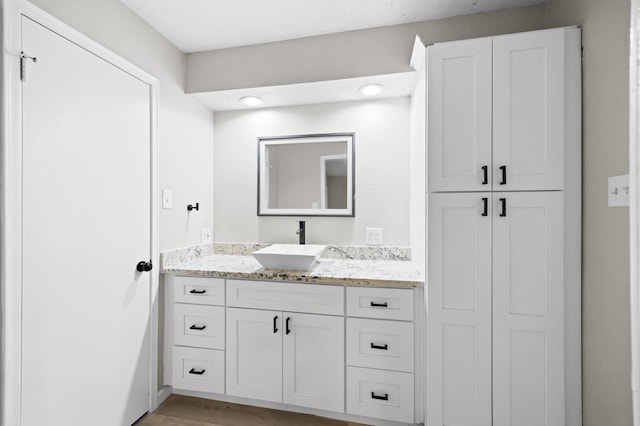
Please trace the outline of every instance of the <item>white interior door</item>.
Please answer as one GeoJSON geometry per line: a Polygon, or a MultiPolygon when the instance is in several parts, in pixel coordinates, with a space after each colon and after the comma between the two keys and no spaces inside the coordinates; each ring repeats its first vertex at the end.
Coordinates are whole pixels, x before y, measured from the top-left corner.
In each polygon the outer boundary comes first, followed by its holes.
{"type": "Polygon", "coordinates": [[[149,406],[150,318],[150,274],[135,271],[137,262],[151,258],[151,119],[150,86],[88,51],[28,18],[22,17],[22,51],[38,60],[28,63],[28,80],[23,83],[23,125],[22,314],[22,375],[21,416],[23,426],[58,425],[129,425],[146,412],[149,406]]]}

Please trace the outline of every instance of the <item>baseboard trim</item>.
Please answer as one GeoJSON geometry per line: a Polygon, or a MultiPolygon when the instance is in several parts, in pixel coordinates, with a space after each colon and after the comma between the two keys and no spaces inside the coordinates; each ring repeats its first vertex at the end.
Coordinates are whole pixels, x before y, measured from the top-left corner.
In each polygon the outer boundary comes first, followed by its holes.
{"type": "Polygon", "coordinates": [[[170,386],[165,386],[160,390],[158,392],[157,397],[157,401],[158,405],[162,404],[172,393],[172,387],[170,386]]]}

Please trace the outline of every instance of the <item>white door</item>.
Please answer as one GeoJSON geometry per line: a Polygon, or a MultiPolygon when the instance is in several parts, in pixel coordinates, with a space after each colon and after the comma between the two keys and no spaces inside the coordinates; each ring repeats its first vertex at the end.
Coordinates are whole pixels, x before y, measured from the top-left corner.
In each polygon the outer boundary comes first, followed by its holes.
{"type": "Polygon", "coordinates": [[[515,193],[494,193],[493,319],[493,417],[495,426],[564,426],[564,262],[563,192],[537,192],[515,193]]]}
{"type": "Polygon", "coordinates": [[[437,44],[427,48],[428,84],[428,187],[430,192],[451,191],[488,191],[491,187],[491,156],[492,64],[491,59],[492,43],[490,38],[437,44]]]}
{"type": "Polygon", "coordinates": [[[564,185],[565,109],[565,78],[564,29],[558,29],[494,37],[493,45],[493,190],[562,190],[564,185]]]}
{"type": "Polygon", "coordinates": [[[282,346],[283,324],[282,313],[277,311],[258,310],[235,308],[227,308],[227,336],[226,387],[228,395],[244,397],[275,402],[282,402],[282,346]]]}
{"type": "Polygon", "coordinates": [[[467,426],[490,426],[492,421],[491,412],[491,258],[492,206],[490,193],[481,192],[477,193],[445,193],[429,194],[428,203],[428,270],[427,349],[427,425],[432,426],[452,425],[467,426]]]}
{"type": "Polygon", "coordinates": [[[283,402],[289,404],[339,412],[344,412],[344,317],[294,313],[284,313],[285,323],[285,334],[283,338],[283,402]]]}
{"type": "Polygon", "coordinates": [[[21,413],[23,426],[58,425],[129,425],[146,412],[149,406],[149,367],[150,274],[135,271],[138,261],[149,260],[151,255],[151,147],[150,86],[28,18],[22,17],[22,50],[38,61],[28,63],[28,81],[23,83],[23,160],[22,277],[22,380],[21,413]]]}

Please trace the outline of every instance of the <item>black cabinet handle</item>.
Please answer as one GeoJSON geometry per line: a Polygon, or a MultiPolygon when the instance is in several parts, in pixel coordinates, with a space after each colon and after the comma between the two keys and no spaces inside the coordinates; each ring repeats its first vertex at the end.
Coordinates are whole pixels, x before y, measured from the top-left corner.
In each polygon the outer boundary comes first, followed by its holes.
{"type": "Polygon", "coordinates": [[[192,330],[196,330],[200,331],[205,329],[206,327],[206,325],[199,326],[193,325],[191,325],[190,328],[192,330]]]}
{"type": "Polygon", "coordinates": [[[287,316],[286,323],[286,330],[285,330],[287,335],[290,334],[291,331],[290,326],[290,319],[292,318],[288,317],[287,316]]]}
{"type": "Polygon", "coordinates": [[[190,293],[193,294],[202,294],[206,293],[206,290],[199,290],[194,289],[190,290],[190,293]]]}
{"type": "Polygon", "coordinates": [[[486,165],[484,166],[481,167],[481,168],[483,172],[483,178],[482,185],[487,185],[488,183],[488,166],[486,165]]]}
{"type": "Polygon", "coordinates": [[[381,345],[377,345],[373,343],[370,343],[370,347],[373,349],[386,350],[388,350],[388,346],[387,344],[381,345]]]}
{"type": "Polygon", "coordinates": [[[501,171],[501,180],[499,184],[501,185],[505,185],[507,183],[506,166],[500,166],[499,168],[501,171]]]}
{"type": "Polygon", "coordinates": [[[501,212],[499,216],[501,217],[505,217],[507,216],[506,209],[506,198],[499,198],[499,200],[501,204],[501,212]]]}
{"type": "Polygon", "coordinates": [[[197,375],[202,375],[204,374],[206,370],[204,369],[197,371],[199,370],[195,370],[195,368],[193,368],[187,373],[197,375]]]}
{"type": "Polygon", "coordinates": [[[277,320],[278,316],[276,314],[273,319],[273,332],[274,334],[278,332],[277,324],[277,320]]]}
{"type": "Polygon", "coordinates": [[[386,392],[382,397],[381,395],[377,395],[373,392],[371,392],[371,398],[374,399],[388,401],[388,395],[386,392]]]}
{"type": "Polygon", "coordinates": [[[388,307],[388,306],[387,302],[384,302],[380,303],[371,301],[370,304],[371,307],[388,307]]]}
{"type": "Polygon", "coordinates": [[[487,197],[483,197],[482,199],[483,203],[483,211],[482,216],[488,216],[488,199],[487,197]]]}

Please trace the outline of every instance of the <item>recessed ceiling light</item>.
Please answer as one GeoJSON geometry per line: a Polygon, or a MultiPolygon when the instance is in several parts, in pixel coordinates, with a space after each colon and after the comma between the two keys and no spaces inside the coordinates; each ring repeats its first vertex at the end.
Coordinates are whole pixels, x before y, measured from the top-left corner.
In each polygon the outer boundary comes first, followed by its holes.
{"type": "Polygon", "coordinates": [[[359,91],[364,95],[369,96],[374,96],[379,94],[382,92],[383,88],[381,85],[377,84],[372,84],[361,87],[359,91]]]}
{"type": "Polygon", "coordinates": [[[263,103],[263,99],[253,96],[246,96],[239,99],[241,100],[239,101],[248,106],[258,106],[262,104],[263,103]]]}

